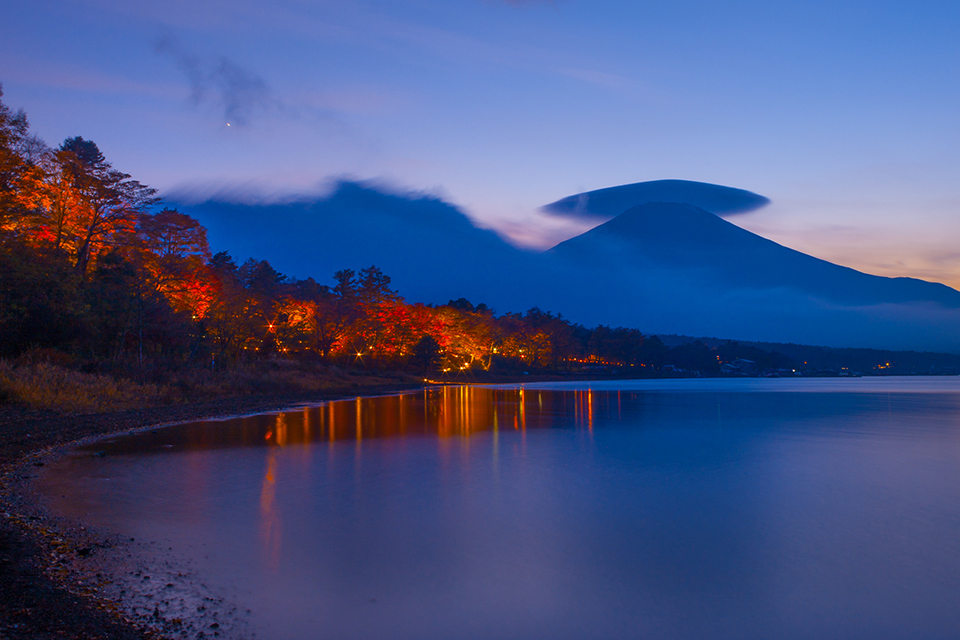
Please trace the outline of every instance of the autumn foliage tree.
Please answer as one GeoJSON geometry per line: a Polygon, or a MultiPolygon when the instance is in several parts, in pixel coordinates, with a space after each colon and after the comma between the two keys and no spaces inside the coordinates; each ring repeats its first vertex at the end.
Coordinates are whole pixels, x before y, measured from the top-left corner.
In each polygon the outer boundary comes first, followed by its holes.
{"type": "Polygon", "coordinates": [[[211,257],[205,229],[197,220],[176,210],[166,208],[155,214],[142,213],[138,216],[135,237],[136,253],[148,278],[149,286],[153,291],[163,294],[175,309],[182,311],[190,311],[194,317],[201,318],[206,315],[215,295],[214,286],[208,264],[211,257]]]}
{"type": "MultiPolygon", "coordinates": [[[[28,136],[28,123],[26,114],[22,109],[15,112],[0,101],[0,229],[8,234],[15,231],[24,216],[24,183],[31,171],[31,166],[26,160],[23,148],[28,136]]],[[[0,86],[0,99],[3,95],[2,84],[0,86]]]]}
{"type": "Polygon", "coordinates": [[[154,190],[112,166],[95,142],[75,135],[53,150],[30,133],[26,113],[0,105],[0,355],[14,355],[36,347],[63,350],[91,362],[147,367],[162,363],[179,366],[228,367],[240,362],[268,359],[297,359],[348,367],[404,368],[454,377],[492,370],[514,371],[575,368],[586,361],[628,367],[644,364],[649,350],[640,331],[600,327],[592,331],[536,307],[524,313],[496,314],[483,304],[475,305],[462,298],[437,306],[407,302],[393,287],[390,277],[376,266],[336,271],[329,284],[286,277],[265,260],[249,259],[239,265],[226,251],[211,255],[204,227],[188,214],[161,206],[154,190]]]}
{"type": "Polygon", "coordinates": [[[73,210],[65,230],[76,270],[83,276],[87,273],[92,261],[107,247],[117,244],[120,239],[134,231],[139,216],[157,202],[156,191],[132,179],[130,175],[114,169],[94,142],[78,136],[66,139],[54,154],[56,166],[62,178],[59,187],[70,192],[73,210]]]}

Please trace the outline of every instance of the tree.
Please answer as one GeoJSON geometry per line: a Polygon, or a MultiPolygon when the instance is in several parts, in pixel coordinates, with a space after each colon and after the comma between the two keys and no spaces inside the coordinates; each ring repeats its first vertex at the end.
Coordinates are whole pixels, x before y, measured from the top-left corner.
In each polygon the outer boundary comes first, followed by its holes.
{"type": "MultiPolygon", "coordinates": [[[[22,109],[15,112],[0,100],[0,233],[14,233],[20,230],[26,221],[30,209],[37,206],[38,185],[42,182],[42,172],[38,166],[37,160],[45,146],[39,139],[28,134],[29,126],[26,114],[22,109]]],[[[3,98],[3,87],[0,83],[0,98],[3,98]]]]}
{"type": "Polygon", "coordinates": [[[478,363],[485,371],[490,368],[492,355],[501,335],[492,313],[482,304],[475,307],[463,297],[436,309],[434,313],[440,326],[438,339],[443,349],[445,367],[454,370],[471,367],[478,363]]]}
{"type": "Polygon", "coordinates": [[[410,364],[425,374],[434,369],[435,369],[440,360],[440,346],[436,339],[428,334],[421,337],[414,347],[410,364]]]}
{"type": "Polygon", "coordinates": [[[75,190],[77,215],[71,226],[75,267],[81,275],[85,275],[100,250],[115,243],[122,235],[133,232],[138,215],[145,212],[158,201],[155,190],[131,179],[130,175],[113,169],[95,143],[78,136],[66,139],[55,153],[55,159],[63,178],[63,188],[75,190]]]}
{"type": "Polygon", "coordinates": [[[280,302],[285,292],[284,287],[287,277],[273,268],[267,261],[258,261],[251,258],[240,266],[237,273],[246,294],[245,322],[248,339],[255,351],[264,354],[275,351],[278,331],[285,320],[280,314],[280,302]]]}
{"type": "Polygon", "coordinates": [[[360,354],[369,354],[377,360],[402,354],[396,339],[397,329],[402,328],[402,318],[397,316],[402,314],[402,298],[390,288],[391,279],[375,266],[360,270],[356,286],[356,293],[358,304],[357,321],[354,325],[353,338],[353,346],[360,354]]]}
{"type": "Polygon", "coordinates": [[[639,330],[620,327],[614,328],[599,325],[591,334],[587,344],[588,353],[595,356],[604,361],[627,366],[640,364],[643,356],[644,336],[639,330]]]}
{"type": "Polygon", "coordinates": [[[349,268],[334,272],[333,278],[336,284],[331,291],[331,297],[328,305],[318,306],[316,321],[320,340],[318,344],[326,352],[322,354],[328,357],[335,354],[343,355],[356,353],[354,333],[354,326],[360,318],[360,312],[357,281],[355,272],[349,268]]]}
{"type": "Polygon", "coordinates": [[[176,210],[166,208],[156,214],[143,213],[139,215],[136,233],[138,256],[147,275],[149,288],[166,296],[173,308],[179,311],[188,311],[196,318],[203,318],[212,301],[213,289],[212,276],[205,265],[211,258],[205,229],[197,220],[176,210]]]}
{"type": "Polygon", "coordinates": [[[211,351],[214,361],[235,361],[245,349],[247,337],[245,331],[247,304],[247,296],[239,277],[239,269],[234,260],[225,250],[212,256],[207,265],[213,277],[215,295],[204,321],[213,342],[211,351]]]}
{"type": "Polygon", "coordinates": [[[88,327],[88,307],[84,302],[77,277],[68,261],[53,253],[40,251],[22,242],[0,238],[0,356],[12,356],[32,347],[47,347],[67,350],[76,346],[88,327]]]}
{"type": "Polygon", "coordinates": [[[398,300],[400,299],[399,295],[390,288],[391,278],[385,274],[375,265],[360,271],[358,279],[357,293],[362,303],[368,305],[377,305],[398,300]]]}
{"type": "Polygon", "coordinates": [[[340,325],[337,320],[340,316],[337,311],[337,297],[328,286],[319,284],[312,278],[293,283],[291,293],[285,297],[281,304],[281,313],[287,317],[288,330],[285,339],[285,346],[309,352],[320,358],[328,358],[339,335],[340,325]]]}
{"type": "Polygon", "coordinates": [[[115,248],[104,253],[96,263],[84,287],[91,316],[90,347],[95,354],[120,360],[126,352],[134,351],[137,363],[142,366],[148,357],[177,358],[186,353],[190,339],[192,322],[189,313],[177,312],[160,292],[150,286],[136,257],[121,249],[115,248]]]}

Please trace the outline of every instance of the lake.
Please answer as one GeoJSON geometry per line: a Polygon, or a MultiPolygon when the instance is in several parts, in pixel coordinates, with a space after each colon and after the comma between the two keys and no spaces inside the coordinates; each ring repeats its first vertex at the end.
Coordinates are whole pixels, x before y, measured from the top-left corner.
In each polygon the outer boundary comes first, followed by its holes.
{"type": "MultiPolygon", "coordinates": [[[[44,468],[39,485],[53,511],[143,543],[137,565],[189,575],[237,609],[242,624],[220,626],[222,636],[286,639],[449,639],[960,638],[960,378],[667,380],[445,387],[401,395],[346,400],[272,414],[185,424],[105,440],[80,448],[44,468]]],[[[135,591],[145,569],[117,576],[116,590],[135,591]]],[[[159,607],[192,609],[196,601],[168,596],[159,607]]]]}

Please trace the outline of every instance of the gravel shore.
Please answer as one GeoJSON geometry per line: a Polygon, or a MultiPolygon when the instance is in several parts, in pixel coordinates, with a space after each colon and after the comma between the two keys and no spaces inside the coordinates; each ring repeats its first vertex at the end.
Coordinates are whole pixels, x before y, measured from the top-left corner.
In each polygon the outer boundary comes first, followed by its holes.
{"type": "Polygon", "coordinates": [[[306,403],[315,403],[360,395],[378,395],[417,387],[392,385],[349,388],[312,395],[276,395],[221,399],[193,404],[89,415],[67,415],[0,405],[0,640],[38,639],[117,640],[158,638],[166,636],[127,619],[102,594],[95,584],[70,582],[63,566],[73,558],[85,556],[90,550],[82,539],[83,532],[75,532],[77,536],[63,536],[37,509],[26,488],[42,453],[82,439],[135,429],[207,418],[267,412],[306,403]]]}

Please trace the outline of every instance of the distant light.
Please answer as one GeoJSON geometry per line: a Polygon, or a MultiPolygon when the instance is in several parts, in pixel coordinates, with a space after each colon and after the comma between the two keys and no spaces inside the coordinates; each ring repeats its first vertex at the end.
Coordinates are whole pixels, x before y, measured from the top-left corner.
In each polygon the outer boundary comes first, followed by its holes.
{"type": "Polygon", "coordinates": [[[232,125],[230,123],[226,123],[226,127],[227,125],[228,127],[232,125]]]}

